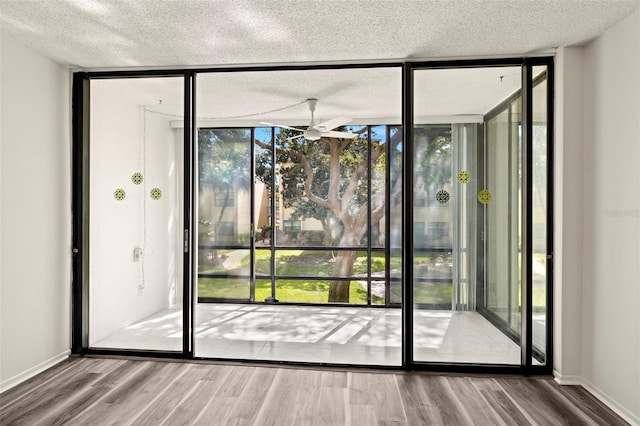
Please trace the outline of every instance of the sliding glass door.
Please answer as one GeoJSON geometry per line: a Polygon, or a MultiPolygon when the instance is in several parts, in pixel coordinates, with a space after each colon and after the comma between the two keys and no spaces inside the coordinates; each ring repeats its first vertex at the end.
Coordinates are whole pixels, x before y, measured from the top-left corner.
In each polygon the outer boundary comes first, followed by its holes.
{"type": "Polygon", "coordinates": [[[532,348],[527,361],[533,365],[544,365],[547,358],[547,308],[550,264],[552,249],[549,237],[548,204],[550,193],[548,187],[550,165],[548,123],[548,66],[532,66],[527,91],[520,90],[498,105],[485,116],[486,132],[484,174],[489,185],[502,188],[503,194],[511,200],[520,200],[508,205],[499,202],[487,205],[488,216],[484,219],[488,237],[486,248],[487,258],[485,270],[486,284],[482,290],[478,310],[515,340],[523,338],[523,327],[527,328],[532,348]],[[523,186],[524,172],[528,169],[528,187],[523,186]],[[527,211],[523,210],[523,201],[526,197],[528,202],[527,211]],[[505,259],[508,259],[509,268],[503,268],[505,259]],[[523,105],[529,110],[527,115],[523,115],[523,105]],[[519,185],[504,185],[517,180],[519,185]],[[524,133],[529,122],[529,134],[524,133]],[[529,269],[522,270],[525,263],[529,269]],[[526,102],[526,92],[530,100],[526,102]]]}
{"type": "Polygon", "coordinates": [[[400,365],[401,343],[401,259],[400,217],[392,220],[388,212],[402,210],[402,168],[399,162],[402,153],[400,67],[381,68],[309,70],[196,74],[197,212],[197,277],[195,319],[195,353],[196,357],[361,364],[400,365]],[[352,81],[368,77],[379,85],[351,90],[352,81]],[[367,103],[356,101],[366,95],[367,103]],[[376,111],[385,111],[383,120],[376,111]]]}
{"type": "Polygon", "coordinates": [[[505,370],[548,371],[551,362],[552,192],[552,62],[548,59],[514,60],[331,67],[298,67],[115,74],[101,73],[74,75],[75,218],[74,347],[77,352],[151,354],[191,358],[391,366],[413,368],[489,367],[505,370]]]}
{"type": "Polygon", "coordinates": [[[412,309],[412,360],[419,363],[495,364],[509,366],[545,364],[547,339],[548,254],[551,246],[548,238],[547,179],[549,168],[547,124],[548,90],[546,83],[547,67],[524,65],[493,67],[414,69],[411,75],[413,91],[411,145],[412,172],[411,193],[412,263],[411,293],[412,309]]]}
{"type": "MultiPolygon", "coordinates": [[[[505,332],[519,340],[522,325],[521,318],[521,258],[522,196],[522,98],[518,90],[515,96],[503,102],[485,116],[486,130],[486,140],[484,145],[485,157],[482,167],[486,186],[492,188],[496,195],[484,208],[484,226],[487,231],[487,236],[484,247],[486,258],[483,278],[485,285],[480,288],[480,302],[478,308],[486,317],[495,323],[503,325],[505,332]]],[[[520,362],[519,356],[515,359],[520,362]]]]}
{"type": "Polygon", "coordinates": [[[496,140],[494,126],[484,120],[485,113],[521,88],[521,67],[491,67],[493,68],[426,69],[414,71],[413,158],[413,276],[412,285],[413,307],[413,360],[422,362],[520,365],[520,340],[513,340],[481,312],[486,301],[503,315],[502,308],[517,289],[519,207],[518,142],[496,140]]]}
{"type": "Polygon", "coordinates": [[[181,352],[183,347],[182,288],[183,207],[182,196],[182,157],[183,133],[173,124],[183,108],[183,77],[129,79],[96,79],[90,81],[91,98],[90,102],[89,187],[89,261],[88,275],[89,347],[99,349],[167,351],[181,352]]]}

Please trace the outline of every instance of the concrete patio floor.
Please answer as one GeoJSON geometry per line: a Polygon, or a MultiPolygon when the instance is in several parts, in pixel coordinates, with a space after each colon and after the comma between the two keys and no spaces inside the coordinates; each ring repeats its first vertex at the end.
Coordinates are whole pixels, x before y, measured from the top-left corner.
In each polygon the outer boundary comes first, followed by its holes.
{"type": "MultiPolygon", "coordinates": [[[[392,308],[368,308],[352,307],[201,303],[196,305],[195,326],[195,357],[207,358],[393,366],[401,365],[401,310],[392,308]]],[[[520,363],[520,347],[476,312],[457,312],[441,310],[415,310],[414,315],[414,360],[427,362],[501,364],[516,365],[520,363]]],[[[179,304],[133,324],[90,346],[98,348],[180,351],[182,347],[182,310],[179,304]]]]}

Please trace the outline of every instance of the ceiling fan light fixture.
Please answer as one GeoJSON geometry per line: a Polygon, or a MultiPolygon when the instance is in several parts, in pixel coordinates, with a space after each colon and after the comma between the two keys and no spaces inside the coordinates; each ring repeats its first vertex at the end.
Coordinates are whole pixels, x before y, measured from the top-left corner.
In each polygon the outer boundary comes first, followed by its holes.
{"type": "Polygon", "coordinates": [[[316,106],[318,102],[318,99],[316,98],[310,98],[306,99],[307,103],[308,101],[309,107],[312,113],[315,111],[316,106]]]}
{"type": "Polygon", "coordinates": [[[313,128],[310,128],[304,132],[304,135],[305,139],[312,141],[316,141],[320,139],[322,135],[322,132],[313,128]]]}
{"type": "Polygon", "coordinates": [[[310,141],[316,141],[321,139],[321,137],[347,138],[351,139],[356,137],[358,134],[348,132],[334,131],[333,129],[343,126],[351,121],[351,118],[343,117],[339,117],[316,124],[314,114],[318,100],[315,98],[309,98],[305,100],[308,103],[311,114],[311,120],[309,125],[306,130],[299,129],[283,125],[264,122],[260,123],[275,127],[279,127],[301,133],[297,135],[286,138],[286,140],[291,140],[302,137],[310,141]]]}

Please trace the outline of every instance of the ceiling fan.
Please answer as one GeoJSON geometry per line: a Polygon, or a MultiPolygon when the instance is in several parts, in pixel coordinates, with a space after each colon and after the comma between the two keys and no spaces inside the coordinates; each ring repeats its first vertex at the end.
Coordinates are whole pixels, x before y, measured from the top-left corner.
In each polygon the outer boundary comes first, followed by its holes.
{"type": "Polygon", "coordinates": [[[285,140],[290,140],[303,137],[308,140],[313,141],[319,140],[322,137],[347,138],[354,138],[358,135],[354,133],[335,131],[333,129],[344,125],[352,121],[352,118],[340,117],[328,120],[321,123],[315,123],[314,114],[318,99],[314,98],[310,98],[306,100],[309,106],[311,113],[311,122],[306,130],[300,129],[278,124],[274,124],[266,122],[261,122],[261,124],[265,124],[274,127],[279,127],[302,133],[288,138],[285,140]]]}

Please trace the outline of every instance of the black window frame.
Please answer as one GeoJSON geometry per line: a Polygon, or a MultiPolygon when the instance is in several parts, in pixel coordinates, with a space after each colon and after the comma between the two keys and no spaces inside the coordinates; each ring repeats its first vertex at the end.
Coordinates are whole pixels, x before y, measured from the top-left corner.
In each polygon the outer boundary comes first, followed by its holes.
{"type": "MultiPolygon", "coordinates": [[[[410,144],[406,144],[402,152],[403,175],[402,274],[402,365],[394,369],[486,373],[550,374],[553,366],[553,188],[554,95],[554,58],[550,57],[517,57],[511,58],[433,61],[396,61],[372,63],[360,63],[260,66],[238,66],[203,68],[107,71],[79,71],[73,73],[72,94],[72,253],[72,354],[88,354],[128,355],[171,358],[194,359],[192,343],[195,339],[193,323],[193,306],[186,302],[183,311],[184,342],[182,352],[92,349],[88,345],[88,327],[89,321],[88,302],[89,280],[88,242],[89,156],[89,112],[90,97],[89,82],[93,79],[154,77],[163,76],[182,76],[184,80],[184,169],[185,176],[184,199],[184,253],[183,298],[193,301],[192,288],[195,273],[189,259],[197,254],[192,230],[195,229],[193,191],[194,183],[191,179],[195,155],[193,147],[196,124],[194,111],[197,74],[207,72],[221,73],[290,70],[302,71],[317,69],[352,69],[393,67],[402,69],[402,125],[400,129],[404,141],[412,140],[413,112],[412,72],[417,69],[467,68],[493,66],[521,66],[529,70],[534,66],[546,66],[548,75],[547,110],[548,117],[547,242],[547,252],[550,260],[547,264],[547,354],[545,366],[537,366],[525,361],[519,366],[507,366],[417,363],[413,359],[413,320],[410,312],[413,300],[410,288],[413,278],[411,258],[413,252],[412,207],[413,200],[411,160],[413,152],[410,144]]],[[[528,335],[525,355],[531,355],[531,343],[528,335]]],[[[524,87],[528,99],[531,99],[531,86],[524,87]]],[[[531,306],[524,306],[525,312],[531,312],[531,306]]],[[[388,257],[390,248],[388,243],[385,252],[388,257]]],[[[385,229],[390,229],[388,216],[385,229]]],[[[525,241],[529,249],[533,242],[525,241]]],[[[531,291],[530,282],[525,289],[531,291]]],[[[531,331],[530,317],[527,326],[531,331]]],[[[527,218],[530,229],[531,220],[527,218]]]]}

